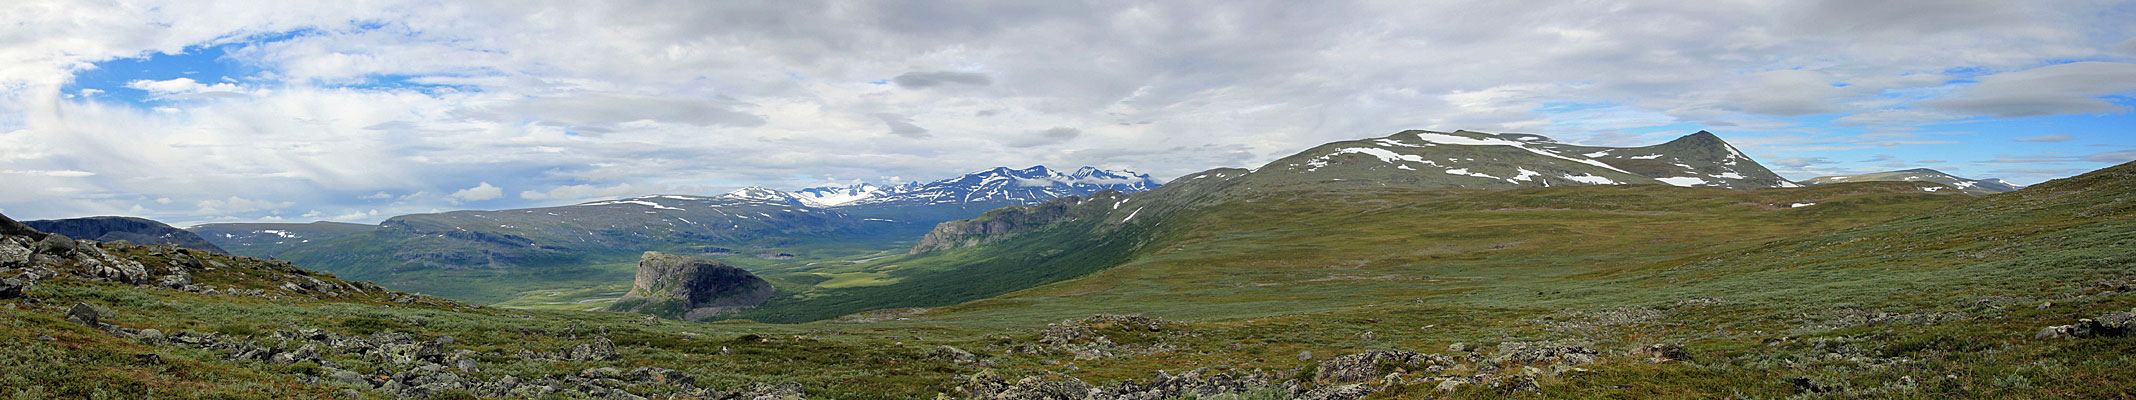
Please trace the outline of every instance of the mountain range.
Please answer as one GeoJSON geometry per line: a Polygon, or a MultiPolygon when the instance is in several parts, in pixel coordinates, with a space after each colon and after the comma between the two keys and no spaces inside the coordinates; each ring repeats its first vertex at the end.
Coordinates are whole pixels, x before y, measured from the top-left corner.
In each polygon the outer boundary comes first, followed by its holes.
{"type": "Polygon", "coordinates": [[[1988,194],[2008,192],[2018,190],[2023,187],[1995,178],[1981,179],[1977,180],[1959,177],[1929,168],[1912,169],[1862,174],[1818,177],[1801,182],[1810,185],[1853,182],[1876,181],[1931,182],[1946,185],[1954,189],[1974,194],[1988,194]]]}
{"type": "MultiPolygon", "coordinates": [[[[191,229],[244,255],[283,258],[353,278],[377,281],[392,287],[492,303],[526,290],[523,285],[568,285],[629,279],[632,261],[644,250],[703,256],[736,256],[772,260],[789,259],[812,243],[886,243],[913,240],[940,222],[976,216],[989,209],[1105,190],[1141,191],[1159,184],[1141,173],[1085,167],[1064,175],[1040,165],[1024,169],[996,168],[923,184],[911,184],[870,191],[834,206],[822,203],[824,190],[783,191],[753,186],[714,196],[660,194],[552,207],[492,211],[474,210],[395,216],[375,226],[325,222],[306,224],[204,224],[191,229]]],[[[864,184],[848,188],[873,188],[864,184]]]]}
{"type": "MultiPolygon", "coordinates": [[[[735,316],[762,321],[807,321],[884,307],[928,307],[979,299],[1084,276],[1132,260],[1131,255],[1172,232],[1183,218],[1213,209],[1267,201],[1286,203],[1390,191],[1479,192],[1586,186],[1655,187],[1731,191],[1802,187],[1772,172],[1709,132],[1698,132],[1655,146],[1620,148],[1567,145],[1539,135],[1472,132],[1403,131],[1386,137],[1336,142],[1311,148],[1252,169],[1220,168],[1187,175],[1150,190],[1133,193],[1113,191],[1057,198],[1040,204],[1010,206],[988,211],[976,218],[941,223],[897,257],[885,257],[820,271],[826,274],[872,274],[874,285],[822,287],[812,292],[797,291],[735,316]]],[[[1944,186],[1924,182],[1912,185],[1879,188],[1934,196],[1944,186]]],[[[1822,201],[1805,200],[1768,205],[1779,209],[1822,201]]],[[[1263,226],[1259,221],[1237,221],[1244,225],[1263,226]]]]}
{"type": "MultiPolygon", "coordinates": [[[[1969,193],[1925,178],[1794,185],[1703,132],[1656,146],[1614,149],[1567,145],[1532,135],[1411,131],[1315,147],[1255,168],[1221,168],[1190,174],[1142,192],[1104,190],[991,209],[908,236],[903,221],[871,220],[866,206],[813,207],[791,192],[749,190],[714,196],[654,195],[545,208],[410,215],[343,236],[261,232],[252,239],[305,243],[269,261],[180,248],[66,239],[0,218],[0,328],[3,397],[404,398],[1261,398],[2114,398],[2130,393],[2136,317],[2134,162],[1998,194],[1969,193]],[[629,246],[672,247],[700,257],[694,275],[657,255],[608,253],[629,246]],[[476,304],[398,291],[396,287],[513,302],[476,304]],[[381,277],[387,287],[348,280],[329,268],[381,277]],[[588,310],[612,307],[713,323],[588,310]]],[[[988,201],[1027,201],[1008,192],[973,190],[988,201]]]]}
{"type": "Polygon", "coordinates": [[[407,215],[391,218],[368,232],[343,225],[203,225],[195,229],[245,255],[279,257],[352,278],[376,281],[397,288],[495,304],[544,286],[592,287],[625,280],[637,255],[646,250],[715,257],[761,273],[792,294],[818,293],[816,282],[830,282],[833,294],[857,281],[883,287],[896,280],[867,278],[879,272],[835,272],[823,263],[847,255],[913,252],[997,241],[992,236],[1046,224],[1054,215],[975,225],[977,233],[940,228],[937,224],[976,217],[1001,207],[1036,206],[1053,199],[1118,199],[1109,218],[1124,221],[1143,215],[1159,215],[1213,199],[1300,190],[1334,191],[1385,188],[1496,190],[1529,187],[1646,184],[1741,189],[1799,186],[1773,173],[1711,133],[1701,131],[1654,146],[1619,148],[1572,145],[1534,134],[1466,132],[1404,131],[1385,137],[1328,143],[1250,170],[1224,168],[1189,175],[1167,185],[1139,172],[1083,167],[1069,173],[1039,166],[1021,169],[995,168],[931,182],[888,185],[861,183],[784,191],[754,186],[715,196],[655,195],[545,208],[407,215]],[[1126,195],[1184,183],[1186,187],[1147,196],[1126,195]]]}

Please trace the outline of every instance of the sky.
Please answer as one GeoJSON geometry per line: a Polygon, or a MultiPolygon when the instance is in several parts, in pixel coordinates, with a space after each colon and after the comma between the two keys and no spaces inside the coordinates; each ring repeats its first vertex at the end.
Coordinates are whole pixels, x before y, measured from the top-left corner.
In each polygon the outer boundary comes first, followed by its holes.
{"type": "Polygon", "coordinates": [[[1122,167],[1166,179],[1216,167],[1254,167],[1322,143],[1387,135],[1407,129],[1535,133],[1578,144],[1639,147],[1708,129],[1789,179],[1925,167],[1965,176],[2031,184],[2136,160],[2136,4],[2123,1],[1235,1],[1120,2],[810,1],[88,1],[13,0],[0,3],[0,210],[18,220],[128,214],[183,225],[211,222],[372,222],[407,213],[542,206],[656,193],[714,194],[753,184],[788,190],[835,183],[927,181],[998,166],[1122,167]]]}

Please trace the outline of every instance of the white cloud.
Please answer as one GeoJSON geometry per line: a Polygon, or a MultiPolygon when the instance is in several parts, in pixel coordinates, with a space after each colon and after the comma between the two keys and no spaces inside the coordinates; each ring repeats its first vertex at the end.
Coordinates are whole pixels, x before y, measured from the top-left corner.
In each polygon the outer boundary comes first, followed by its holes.
{"type": "Polygon", "coordinates": [[[583,200],[601,198],[613,198],[649,194],[650,189],[630,184],[618,184],[607,187],[602,187],[591,185],[571,185],[555,187],[546,192],[536,191],[522,191],[519,195],[522,199],[533,200],[583,200]]]}
{"type": "Polygon", "coordinates": [[[367,211],[355,212],[326,218],[327,221],[354,222],[370,222],[376,219],[381,215],[378,209],[372,209],[367,211]]]}
{"type": "Polygon", "coordinates": [[[87,177],[97,175],[93,172],[73,170],[0,170],[0,174],[11,175],[23,175],[53,177],[87,177]]]}
{"type": "Polygon", "coordinates": [[[2129,112],[2131,107],[2116,104],[2102,97],[2136,91],[2136,63],[2088,61],[2053,65],[1980,77],[1979,82],[1949,97],[1924,102],[1930,105],[1959,112],[2006,117],[2025,117],[2070,114],[2129,112]]]}
{"type": "Polygon", "coordinates": [[[241,89],[233,84],[227,82],[210,85],[205,85],[188,78],[182,77],[163,81],[145,80],[137,80],[129,82],[126,87],[143,90],[153,94],[160,95],[200,94],[206,92],[225,92],[234,93],[241,89]]]}
{"type": "Polygon", "coordinates": [[[2051,134],[2041,136],[2027,137],[2016,139],[2016,141],[2027,142],[2061,142],[2075,140],[2076,136],[2065,134],[2051,134]]]}
{"type": "Polygon", "coordinates": [[[2103,11],[2117,6],[2091,2],[1549,2],[1164,2],[1126,7],[1070,1],[1046,2],[817,5],[805,2],[538,3],[480,0],[446,3],[388,0],[324,7],[300,3],[148,2],[0,3],[0,23],[31,34],[0,48],[0,171],[59,171],[76,175],[9,175],[39,189],[0,192],[0,206],[41,215],[119,213],[144,196],[183,199],[243,198],[299,203],[330,216],[375,208],[386,214],[458,207],[470,176],[494,185],[491,207],[678,187],[709,191],[748,184],[797,187],[824,176],[904,176],[928,179],[999,165],[1115,165],[1171,177],[1219,166],[1251,166],[1321,143],[1411,129],[1517,130],[1606,144],[1645,144],[1649,132],[1625,130],[1680,123],[1725,126],[1775,137],[1802,126],[1770,116],[1835,115],[1841,123],[1875,129],[1992,116],[2111,112],[2120,108],[2100,97],[2123,93],[2131,29],[2103,11]],[[260,72],[228,83],[207,77],[141,79],[111,93],[61,92],[98,62],[235,43],[220,60],[260,72]],[[107,100],[135,89],[161,100],[224,96],[214,101],[151,101],[149,108],[107,100]],[[1962,71],[1996,71],[1972,85],[1962,71]],[[1045,135],[1045,127],[1074,127],[1074,135],[1045,135]],[[538,188],[507,199],[501,187],[538,188]],[[2107,60],[2041,67],[2052,61],[2107,60]]]}
{"type": "Polygon", "coordinates": [[[1024,148],[1059,144],[1074,139],[1083,133],[1080,129],[1065,127],[1055,127],[1050,129],[1028,132],[1011,138],[1006,144],[1011,147],[1024,148]]]}
{"type": "Polygon", "coordinates": [[[461,201],[469,202],[496,199],[503,196],[503,190],[486,182],[482,182],[474,187],[453,192],[449,197],[461,201]]]}
{"type": "Polygon", "coordinates": [[[217,215],[238,214],[259,211],[269,211],[293,206],[296,203],[249,199],[232,196],[225,199],[217,200],[202,200],[195,203],[198,209],[194,212],[201,215],[217,215]]]}

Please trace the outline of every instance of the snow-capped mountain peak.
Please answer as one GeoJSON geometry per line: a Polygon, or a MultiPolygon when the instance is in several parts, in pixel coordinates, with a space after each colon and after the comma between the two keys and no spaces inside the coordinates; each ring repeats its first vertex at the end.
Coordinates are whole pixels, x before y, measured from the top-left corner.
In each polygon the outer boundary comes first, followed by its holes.
{"type": "Polygon", "coordinates": [[[800,189],[793,192],[791,194],[802,199],[824,206],[839,206],[872,197],[886,190],[910,186],[883,186],[865,182],[846,185],[829,185],[800,189]]]}
{"type": "Polygon", "coordinates": [[[1022,169],[1000,167],[972,172],[961,176],[923,184],[913,183],[905,186],[882,188],[865,197],[828,206],[860,205],[1015,204],[1033,204],[1058,197],[1090,194],[1105,190],[1134,192],[1151,189],[1161,184],[1147,175],[1125,170],[1108,170],[1085,166],[1067,174],[1041,165],[1022,169]]]}
{"type": "Polygon", "coordinates": [[[823,206],[796,194],[771,189],[759,186],[749,186],[719,196],[725,198],[758,200],[777,203],[817,207],[823,206]]]}

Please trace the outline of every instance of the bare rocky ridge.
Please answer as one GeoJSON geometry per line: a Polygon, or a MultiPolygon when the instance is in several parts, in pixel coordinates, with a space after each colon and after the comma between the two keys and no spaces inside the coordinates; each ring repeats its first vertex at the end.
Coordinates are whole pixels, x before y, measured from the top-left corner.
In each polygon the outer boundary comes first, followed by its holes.
{"type": "Polygon", "coordinates": [[[168,245],[223,254],[229,253],[195,233],[152,220],[133,217],[103,216],[97,217],[26,221],[24,225],[40,231],[65,235],[74,238],[95,240],[101,242],[125,241],[137,245],[168,245]]]}
{"type": "Polygon", "coordinates": [[[641,258],[633,289],[611,306],[610,311],[643,313],[681,320],[700,320],[721,314],[754,308],[772,298],[774,289],[770,283],[745,270],[714,261],[691,257],[647,251],[641,258]]]}

